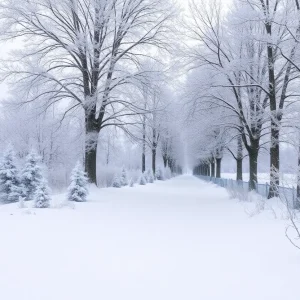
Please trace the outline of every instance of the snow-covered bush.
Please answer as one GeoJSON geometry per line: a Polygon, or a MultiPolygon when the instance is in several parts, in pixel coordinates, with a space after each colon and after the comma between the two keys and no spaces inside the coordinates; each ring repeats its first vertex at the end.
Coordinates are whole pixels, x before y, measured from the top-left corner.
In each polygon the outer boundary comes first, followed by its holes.
{"type": "Polygon", "coordinates": [[[71,201],[80,202],[84,202],[87,200],[88,190],[88,179],[80,163],[78,162],[72,172],[71,177],[71,182],[68,189],[68,200],[71,201]]]}
{"type": "Polygon", "coordinates": [[[157,180],[164,180],[164,175],[162,170],[159,166],[159,168],[157,168],[155,176],[157,180]]]}
{"type": "Polygon", "coordinates": [[[154,182],[154,178],[153,171],[150,169],[148,169],[146,176],[148,184],[149,183],[153,183],[154,182]]]}
{"type": "Polygon", "coordinates": [[[32,200],[38,185],[43,178],[42,169],[40,165],[40,159],[34,151],[32,151],[26,158],[25,166],[24,167],[21,174],[21,178],[22,194],[25,198],[25,200],[32,200]]]}
{"type": "Polygon", "coordinates": [[[129,181],[129,185],[128,183],[129,187],[133,187],[134,185],[134,180],[131,178],[129,181]]]}
{"type": "Polygon", "coordinates": [[[25,204],[24,199],[25,201],[25,198],[21,196],[19,196],[19,203],[18,204],[20,205],[18,205],[20,209],[22,209],[26,207],[25,204]]]}
{"type": "Polygon", "coordinates": [[[147,179],[146,181],[145,175],[146,174],[142,173],[139,179],[139,183],[138,181],[139,185],[146,185],[147,183],[147,179]]]}
{"type": "Polygon", "coordinates": [[[38,184],[34,195],[34,207],[37,208],[47,208],[50,206],[50,202],[51,200],[49,188],[46,180],[45,179],[41,179],[38,184]]]}
{"type": "Polygon", "coordinates": [[[118,176],[115,176],[112,184],[112,187],[117,188],[121,188],[122,185],[121,184],[120,180],[118,176]]]}
{"type": "Polygon", "coordinates": [[[172,176],[172,172],[170,168],[169,167],[165,167],[167,168],[164,168],[164,173],[163,171],[164,175],[164,179],[171,179],[173,175],[172,176]]]}
{"type": "Polygon", "coordinates": [[[128,178],[126,169],[123,167],[121,175],[120,182],[121,186],[127,186],[128,184],[128,178]]]}
{"type": "Polygon", "coordinates": [[[19,177],[18,171],[15,160],[15,155],[12,147],[8,147],[4,154],[2,161],[0,165],[0,196],[1,202],[9,203],[18,201],[21,194],[20,182],[19,177]]]}

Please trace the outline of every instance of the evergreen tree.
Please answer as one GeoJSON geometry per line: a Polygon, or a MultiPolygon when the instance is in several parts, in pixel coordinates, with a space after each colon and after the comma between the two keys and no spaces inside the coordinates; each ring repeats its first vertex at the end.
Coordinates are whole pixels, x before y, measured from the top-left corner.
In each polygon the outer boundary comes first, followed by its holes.
{"type": "Polygon", "coordinates": [[[72,172],[71,177],[71,181],[70,185],[68,189],[68,200],[71,201],[79,202],[83,202],[87,201],[88,189],[88,179],[85,172],[84,172],[82,167],[80,163],[78,162],[72,172]]]}
{"type": "Polygon", "coordinates": [[[6,203],[17,202],[21,193],[20,182],[18,174],[18,171],[15,160],[15,155],[12,147],[10,145],[5,152],[2,161],[0,165],[0,195],[1,201],[6,203]]]}
{"type": "Polygon", "coordinates": [[[145,177],[144,173],[142,173],[139,179],[139,185],[146,185],[147,183],[147,181],[145,177]]]}
{"type": "Polygon", "coordinates": [[[25,200],[32,200],[38,185],[43,178],[42,170],[38,160],[40,160],[36,153],[33,150],[26,158],[25,166],[23,170],[22,169],[21,179],[22,189],[22,193],[25,198],[25,200]]]}
{"type": "Polygon", "coordinates": [[[120,180],[118,176],[115,176],[112,184],[112,187],[117,188],[121,188],[121,184],[120,180]]]}
{"type": "Polygon", "coordinates": [[[47,182],[43,177],[39,182],[36,188],[36,190],[34,194],[34,207],[37,208],[49,208],[51,199],[49,189],[47,182]]]}
{"type": "Polygon", "coordinates": [[[128,179],[126,169],[123,167],[121,175],[120,182],[121,186],[127,186],[128,184],[128,179]]]}
{"type": "Polygon", "coordinates": [[[147,172],[147,179],[148,183],[153,183],[154,181],[154,177],[153,172],[150,168],[147,172]]]}
{"type": "Polygon", "coordinates": [[[128,187],[134,187],[134,180],[131,178],[128,185],[130,186],[128,187]]]}
{"type": "Polygon", "coordinates": [[[156,172],[155,176],[157,180],[164,180],[164,176],[163,172],[161,168],[158,168],[156,171],[156,172]]]}

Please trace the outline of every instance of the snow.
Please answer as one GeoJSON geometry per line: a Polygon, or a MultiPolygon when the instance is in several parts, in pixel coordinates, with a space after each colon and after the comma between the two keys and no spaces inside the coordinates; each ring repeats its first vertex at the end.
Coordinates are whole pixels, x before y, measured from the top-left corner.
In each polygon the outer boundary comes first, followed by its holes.
{"type": "MultiPolygon", "coordinates": [[[[296,187],[297,183],[297,179],[295,174],[280,174],[281,185],[285,186],[286,187],[296,187]]],[[[269,183],[270,179],[270,177],[269,173],[258,173],[257,177],[258,181],[258,183],[265,184],[265,183],[269,183]]],[[[223,178],[231,179],[236,180],[236,173],[222,173],[221,176],[223,178]]],[[[243,181],[249,182],[249,173],[243,173],[243,181]]]]}
{"type": "Polygon", "coordinates": [[[0,298],[7,300],[94,300],[98,299],[113,300],[197,300],[201,299],[210,300],[299,300],[298,282],[300,277],[300,252],[289,243],[285,237],[286,220],[277,219],[268,211],[252,217],[245,213],[245,207],[236,200],[230,198],[224,189],[202,181],[186,174],[168,181],[133,187],[98,189],[92,188],[87,203],[76,203],[73,210],[69,207],[55,208],[58,203],[64,200],[65,195],[54,196],[55,204],[53,209],[18,209],[18,203],[0,206],[1,243],[0,252],[0,298]]]}

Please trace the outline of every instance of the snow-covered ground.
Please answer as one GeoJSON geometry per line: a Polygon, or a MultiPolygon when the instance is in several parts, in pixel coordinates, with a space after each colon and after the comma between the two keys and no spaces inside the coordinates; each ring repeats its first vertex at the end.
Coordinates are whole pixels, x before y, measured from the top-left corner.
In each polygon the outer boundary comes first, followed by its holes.
{"type": "MultiPolygon", "coordinates": [[[[280,177],[281,181],[281,185],[288,187],[295,187],[297,183],[297,179],[295,174],[281,174],[280,177]]],[[[269,183],[270,178],[269,173],[258,173],[258,182],[262,184],[269,183]]],[[[234,173],[222,173],[221,176],[223,178],[233,179],[236,180],[236,174],[234,173]]],[[[243,173],[243,180],[247,182],[249,181],[249,173],[243,173]]]]}
{"type": "Polygon", "coordinates": [[[30,209],[18,209],[17,204],[0,207],[1,246],[0,251],[0,299],[8,300],[153,300],[299,300],[300,254],[287,240],[284,233],[287,221],[277,219],[269,212],[264,212],[251,218],[245,211],[245,207],[229,197],[224,189],[203,182],[191,176],[186,175],[168,181],[131,188],[92,190],[89,203],[77,203],[74,208],[30,209]]]}

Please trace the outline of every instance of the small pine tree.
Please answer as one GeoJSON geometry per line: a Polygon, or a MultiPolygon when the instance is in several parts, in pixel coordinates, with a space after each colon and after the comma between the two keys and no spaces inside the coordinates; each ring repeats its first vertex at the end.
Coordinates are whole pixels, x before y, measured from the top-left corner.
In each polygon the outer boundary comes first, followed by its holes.
{"type": "Polygon", "coordinates": [[[134,180],[131,178],[128,185],[130,186],[128,187],[134,187],[134,180]]]}
{"type": "Polygon", "coordinates": [[[120,182],[121,186],[127,186],[128,184],[128,179],[126,169],[123,167],[121,175],[120,182]]]}
{"type": "Polygon", "coordinates": [[[164,180],[164,177],[163,172],[161,168],[158,168],[156,171],[156,172],[155,176],[157,180],[164,180]]]}
{"type": "Polygon", "coordinates": [[[10,145],[5,152],[2,161],[0,165],[0,187],[1,201],[7,203],[17,202],[21,193],[20,182],[18,174],[18,170],[15,161],[15,155],[13,150],[10,145]]]}
{"type": "Polygon", "coordinates": [[[71,201],[80,202],[84,202],[87,200],[88,190],[88,179],[85,172],[84,172],[80,163],[78,162],[72,172],[71,177],[71,182],[68,189],[68,200],[71,201]]]}
{"type": "Polygon", "coordinates": [[[25,198],[25,200],[32,200],[38,185],[43,178],[42,170],[40,165],[39,163],[40,159],[34,151],[33,151],[26,156],[26,160],[24,168],[22,171],[21,177],[22,193],[25,198]]]}
{"type": "Polygon", "coordinates": [[[34,196],[34,207],[37,208],[47,208],[51,205],[50,204],[51,199],[48,185],[46,180],[45,179],[41,179],[39,182],[38,187],[37,185],[36,190],[34,196]]]}
{"type": "Polygon", "coordinates": [[[143,172],[139,179],[139,185],[146,185],[147,183],[147,181],[144,174],[143,172]]]}
{"type": "Polygon", "coordinates": [[[153,172],[150,168],[147,172],[147,179],[148,183],[153,183],[154,181],[154,177],[153,172]]]}
{"type": "Polygon", "coordinates": [[[121,188],[121,184],[120,180],[118,176],[115,176],[112,184],[112,187],[117,188],[121,188]]]}

